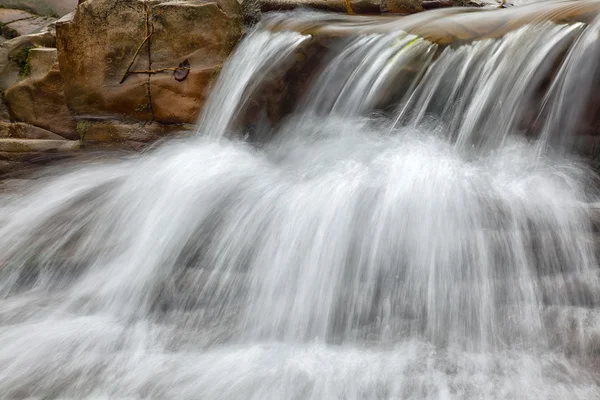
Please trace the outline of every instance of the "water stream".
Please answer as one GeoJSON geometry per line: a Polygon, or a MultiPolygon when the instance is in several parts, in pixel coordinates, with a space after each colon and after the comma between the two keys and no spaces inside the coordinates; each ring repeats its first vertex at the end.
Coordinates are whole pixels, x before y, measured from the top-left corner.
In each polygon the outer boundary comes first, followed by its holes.
{"type": "Polygon", "coordinates": [[[291,111],[278,121],[259,121],[247,132],[247,109],[272,80],[289,70],[320,37],[318,33],[280,31],[273,27],[305,20],[335,26],[319,14],[293,13],[268,17],[240,43],[224,69],[201,118],[197,136],[172,140],[129,160],[78,166],[63,165],[25,188],[0,194],[0,399],[254,399],[258,400],[307,399],[600,399],[600,288],[596,242],[587,205],[597,199],[595,174],[570,151],[568,137],[578,129],[571,113],[585,106],[586,90],[573,102],[566,96],[596,80],[598,22],[559,25],[544,21],[519,28],[499,38],[488,38],[457,46],[443,46],[399,29],[367,33],[359,18],[349,34],[327,39],[291,111]]]}

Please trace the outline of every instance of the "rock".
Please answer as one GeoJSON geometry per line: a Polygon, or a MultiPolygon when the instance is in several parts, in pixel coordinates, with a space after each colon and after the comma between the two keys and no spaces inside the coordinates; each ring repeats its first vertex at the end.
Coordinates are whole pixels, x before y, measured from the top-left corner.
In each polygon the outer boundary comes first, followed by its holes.
{"type": "Polygon", "coordinates": [[[80,147],[79,142],[75,141],[59,140],[28,139],[0,138],[0,152],[5,153],[35,153],[51,151],[69,151],[78,150],[80,147]]]}
{"type": "Polygon", "coordinates": [[[4,179],[9,176],[19,176],[26,172],[33,172],[34,168],[67,158],[71,158],[79,153],[80,145],[78,141],[34,139],[0,138],[0,179],[4,179]]]}
{"type": "Polygon", "coordinates": [[[26,11],[21,10],[6,8],[0,8],[0,23],[5,25],[15,21],[33,18],[36,16],[26,11]]]}
{"type": "Polygon", "coordinates": [[[238,3],[234,0],[222,1],[201,0],[144,2],[139,0],[90,0],[81,3],[70,20],[57,23],[58,59],[63,73],[65,94],[68,106],[76,117],[110,118],[126,122],[155,120],[162,123],[194,123],[206,98],[209,86],[232,48],[239,38],[242,26],[238,3]],[[189,74],[179,82],[173,75],[174,70],[187,60],[190,66],[189,74]],[[132,73],[126,74],[130,65],[132,73]]]}
{"type": "Polygon", "coordinates": [[[160,139],[175,132],[182,132],[192,130],[192,127],[183,125],[176,126],[172,125],[164,125],[157,123],[136,123],[130,124],[117,121],[78,121],[78,130],[80,135],[84,136],[84,143],[90,142],[103,143],[118,143],[129,142],[146,143],[160,139]]]}
{"type": "MultiPolygon", "coordinates": [[[[27,168],[27,164],[17,161],[3,160],[0,155],[0,179],[9,174],[18,172],[23,170],[27,168]]],[[[5,190],[2,186],[0,189],[5,190]]]]}
{"type": "Polygon", "coordinates": [[[56,42],[53,33],[46,29],[45,31],[35,34],[20,36],[0,44],[0,91],[4,90],[16,84],[19,80],[24,78],[27,73],[27,60],[31,49],[37,47],[55,47],[56,42]]]}
{"type": "Polygon", "coordinates": [[[48,130],[68,139],[78,139],[75,123],[66,105],[63,89],[61,73],[56,62],[46,74],[39,78],[31,77],[20,82],[16,85],[5,91],[5,99],[12,117],[15,120],[28,123],[48,130]]]}
{"type": "Polygon", "coordinates": [[[40,31],[57,19],[50,17],[44,17],[32,14],[25,11],[13,9],[0,8],[0,24],[2,27],[2,35],[9,39],[18,36],[34,33],[40,31]]]}
{"type": "Polygon", "coordinates": [[[347,13],[366,14],[377,14],[381,13],[381,1],[369,0],[350,0],[347,2],[344,0],[257,0],[258,6],[262,12],[289,10],[297,8],[307,8],[326,11],[347,13]]]}
{"type": "Polygon", "coordinates": [[[2,0],[2,6],[6,8],[10,8],[24,10],[31,13],[45,16],[60,17],[72,11],[78,5],[78,0],[2,0]]]}
{"type": "Polygon", "coordinates": [[[35,126],[23,123],[13,123],[0,121],[0,138],[34,139],[64,140],[62,137],[46,130],[35,126]]]}
{"type": "Polygon", "coordinates": [[[454,6],[454,4],[452,0],[425,0],[423,1],[422,1],[421,5],[425,10],[439,8],[450,7],[454,6]]]}
{"type": "Polygon", "coordinates": [[[50,24],[56,20],[49,17],[33,17],[28,19],[20,20],[6,24],[5,23],[5,27],[9,28],[18,34],[18,36],[26,35],[38,32],[44,29],[50,24]]]}
{"type": "Polygon", "coordinates": [[[0,121],[10,121],[10,115],[8,111],[8,109],[4,102],[4,95],[2,91],[0,91],[0,121]]]}
{"type": "Polygon", "coordinates": [[[49,73],[56,61],[57,57],[57,48],[52,48],[40,47],[30,49],[28,54],[29,70],[30,70],[29,75],[30,78],[37,79],[41,78],[49,73]]]}
{"type": "Polygon", "coordinates": [[[423,11],[424,9],[421,4],[421,0],[383,0],[381,4],[381,13],[407,14],[411,14],[423,11]]]}

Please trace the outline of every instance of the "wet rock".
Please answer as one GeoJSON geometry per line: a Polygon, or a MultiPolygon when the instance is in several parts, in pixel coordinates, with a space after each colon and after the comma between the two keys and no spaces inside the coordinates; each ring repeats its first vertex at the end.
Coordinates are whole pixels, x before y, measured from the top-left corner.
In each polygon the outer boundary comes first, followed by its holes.
{"type": "Polygon", "coordinates": [[[311,9],[335,12],[340,12],[352,14],[379,14],[381,11],[380,2],[372,0],[349,0],[348,2],[344,0],[258,0],[257,4],[261,12],[288,10],[299,8],[307,8],[311,9]]]}
{"type": "Polygon", "coordinates": [[[411,14],[423,11],[424,9],[421,4],[421,0],[382,0],[381,11],[383,13],[406,14],[411,14]]]}
{"type": "Polygon", "coordinates": [[[452,0],[426,0],[421,3],[422,7],[426,10],[439,8],[450,7],[454,6],[454,4],[452,0]]]}
{"type": "Polygon", "coordinates": [[[90,0],[81,3],[71,19],[57,23],[58,58],[63,72],[65,94],[68,106],[76,117],[109,118],[125,122],[154,121],[165,123],[194,123],[206,98],[209,86],[232,48],[240,37],[242,25],[239,5],[235,0],[211,1],[198,0],[145,2],[138,0],[90,0]],[[189,63],[189,74],[181,81],[174,78],[173,73],[186,59],[189,63]]]}
{"type": "Polygon", "coordinates": [[[27,139],[41,139],[60,140],[64,140],[62,137],[44,129],[24,123],[13,123],[0,121],[0,138],[27,139]]]}
{"type": "Polygon", "coordinates": [[[19,176],[25,173],[33,172],[35,169],[53,162],[67,158],[72,158],[74,155],[79,154],[80,146],[78,141],[42,139],[0,138],[0,181],[11,176],[19,176]]]}
{"type": "Polygon", "coordinates": [[[191,126],[186,126],[182,125],[172,126],[155,123],[125,123],[117,121],[94,121],[87,120],[78,122],[78,131],[83,137],[83,142],[88,143],[92,142],[99,143],[138,143],[142,144],[158,140],[175,132],[182,132],[192,130],[191,126]]]}
{"type": "Polygon", "coordinates": [[[75,141],[59,140],[31,139],[0,138],[0,153],[36,153],[50,151],[71,151],[80,149],[79,143],[75,141]]]}
{"type": "Polygon", "coordinates": [[[31,77],[22,81],[5,91],[5,99],[12,117],[15,121],[25,122],[48,130],[68,139],[77,139],[76,125],[66,105],[63,89],[62,76],[57,62],[48,72],[40,77],[31,77]]]}

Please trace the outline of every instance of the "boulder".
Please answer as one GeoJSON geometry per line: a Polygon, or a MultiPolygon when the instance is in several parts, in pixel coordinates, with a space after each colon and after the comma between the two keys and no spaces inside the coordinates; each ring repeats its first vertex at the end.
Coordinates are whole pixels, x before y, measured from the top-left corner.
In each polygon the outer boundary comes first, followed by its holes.
{"type": "Polygon", "coordinates": [[[0,8],[0,23],[5,25],[18,20],[23,20],[35,17],[35,15],[25,11],[16,9],[4,8],[0,8]]]}
{"type": "Polygon", "coordinates": [[[0,138],[0,179],[4,179],[10,176],[18,176],[27,172],[32,172],[34,169],[58,160],[69,158],[79,153],[80,146],[78,141],[38,139],[0,138]]]}
{"type": "Polygon", "coordinates": [[[78,0],[2,0],[2,6],[6,8],[10,8],[24,10],[34,14],[45,16],[60,17],[72,11],[78,5],[78,0]]]}
{"type": "Polygon", "coordinates": [[[381,4],[381,9],[382,13],[407,14],[411,14],[419,12],[424,10],[421,0],[383,0],[381,4]]]}
{"type": "Polygon", "coordinates": [[[28,53],[29,73],[28,78],[38,79],[41,78],[48,74],[49,72],[55,64],[57,59],[57,49],[55,48],[38,47],[30,49],[28,53]]]}
{"type": "Polygon", "coordinates": [[[247,0],[247,3],[254,4],[255,2],[257,8],[264,12],[273,11],[288,10],[298,8],[305,8],[351,14],[411,14],[432,8],[463,6],[473,6],[478,7],[482,5],[479,1],[475,0],[364,0],[247,0]]]}
{"type": "Polygon", "coordinates": [[[0,91],[5,90],[14,85],[20,80],[24,79],[29,73],[28,59],[30,50],[37,47],[55,47],[56,42],[54,36],[50,30],[45,30],[36,34],[20,36],[2,43],[0,43],[0,91]]]}
{"type": "Polygon", "coordinates": [[[0,121],[10,121],[10,115],[8,111],[8,109],[4,102],[4,95],[2,91],[0,91],[0,121]]]}
{"type": "Polygon", "coordinates": [[[78,141],[56,140],[31,139],[0,138],[0,153],[4,153],[4,157],[8,157],[8,153],[36,153],[52,151],[69,151],[78,150],[80,147],[78,141]]]}
{"type": "Polygon", "coordinates": [[[0,121],[0,138],[6,139],[10,138],[17,139],[39,139],[60,140],[64,140],[62,137],[46,130],[35,126],[24,123],[13,123],[2,121],[0,121]]]}
{"type": "Polygon", "coordinates": [[[346,13],[351,14],[379,14],[381,11],[381,0],[255,0],[261,12],[288,10],[299,8],[305,8],[325,11],[346,13]]]}
{"type": "Polygon", "coordinates": [[[122,143],[126,142],[145,143],[155,141],[172,133],[192,130],[193,128],[189,126],[175,125],[165,125],[157,123],[125,123],[117,121],[89,120],[82,120],[77,123],[78,131],[84,143],[92,142],[97,143],[122,143]]]}
{"type": "Polygon", "coordinates": [[[209,86],[241,34],[242,25],[239,4],[234,0],[143,1],[137,0],[87,0],[79,5],[73,17],[56,25],[58,58],[63,74],[64,90],[68,107],[76,118],[109,118],[125,122],[150,121],[173,124],[194,122],[206,98],[209,86]]]}
{"type": "Polygon", "coordinates": [[[55,21],[55,18],[38,16],[25,11],[7,8],[0,8],[0,24],[2,27],[2,35],[9,39],[18,36],[26,35],[40,31],[51,23],[55,21]]]}
{"type": "Polygon", "coordinates": [[[32,125],[46,129],[68,139],[75,139],[79,137],[76,130],[76,125],[66,105],[63,89],[61,73],[56,62],[47,73],[40,77],[31,77],[22,81],[5,91],[5,99],[12,117],[14,120],[28,123],[32,125]]]}

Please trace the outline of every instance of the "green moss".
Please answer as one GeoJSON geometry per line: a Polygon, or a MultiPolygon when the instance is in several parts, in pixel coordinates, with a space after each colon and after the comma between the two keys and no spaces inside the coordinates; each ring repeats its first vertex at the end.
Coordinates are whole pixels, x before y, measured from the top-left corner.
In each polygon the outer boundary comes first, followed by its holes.
{"type": "Polygon", "coordinates": [[[31,65],[29,61],[29,51],[34,47],[30,46],[27,46],[20,49],[16,54],[11,57],[11,60],[18,66],[19,70],[19,77],[28,77],[31,73],[31,65]]]}
{"type": "Polygon", "coordinates": [[[77,122],[76,128],[77,132],[79,135],[80,145],[83,146],[84,142],[85,136],[92,124],[92,122],[84,120],[81,120],[77,122]]]}

